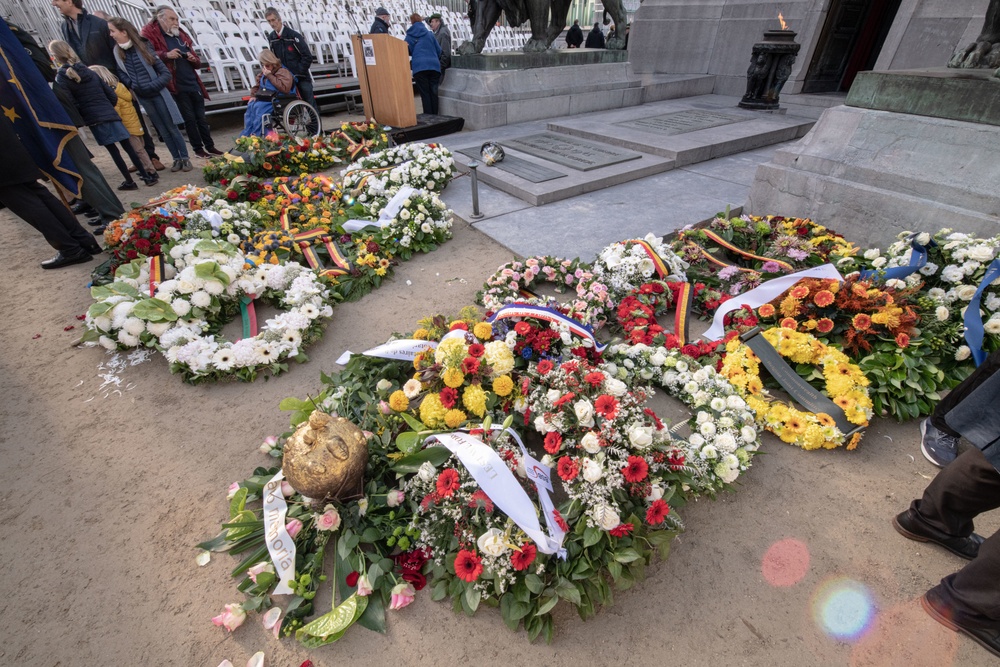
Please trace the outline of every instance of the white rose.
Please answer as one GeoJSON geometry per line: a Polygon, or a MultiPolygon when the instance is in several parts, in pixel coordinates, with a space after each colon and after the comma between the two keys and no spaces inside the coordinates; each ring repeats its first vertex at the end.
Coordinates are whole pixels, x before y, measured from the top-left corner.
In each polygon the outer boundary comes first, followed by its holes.
{"type": "Polygon", "coordinates": [[[986,322],[984,326],[984,330],[988,333],[992,335],[1000,334],[1000,319],[992,318],[986,322]]]}
{"type": "Polygon", "coordinates": [[[688,438],[689,442],[693,447],[698,448],[705,444],[705,439],[701,435],[697,433],[693,433],[688,438]]]}
{"type": "Polygon", "coordinates": [[[546,395],[547,400],[554,403],[557,400],[563,395],[559,390],[553,389],[549,389],[546,395]]]}
{"type": "Polygon", "coordinates": [[[991,261],[994,256],[994,251],[991,247],[984,245],[976,245],[969,248],[966,253],[968,258],[975,261],[983,263],[991,261]]]}
{"type": "Polygon", "coordinates": [[[935,311],[936,316],[939,321],[945,321],[949,319],[950,314],[948,308],[944,306],[938,306],[935,311]]]}
{"type": "Polygon", "coordinates": [[[585,451],[591,454],[596,454],[601,450],[600,441],[596,434],[592,431],[588,431],[580,441],[580,445],[584,448],[585,451]]]}
{"type": "Polygon", "coordinates": [[[535,418],[534,423],[534,427],[538,432],[542,433],[546,433],[557,430],[553,426],[547,423],[543,415],[540,415],[535,418]]]}
{"type": "Polygon", "coordinates": [[[877,269],[885,266],[887,262],[886,258],[882,257],[878,257],[872,261],[872,266],[877,269]]]}
{"type": "Polygon", "coordinates": [[[594,508],[591,513],[592,518],[600,525],[602,529],[609,531],[617,527],[621,522],[620,517],[616,511],[607,505],[602,505],[594,508]]]}
{"type": "Polygon", "coordinates": [[[614,396],[620,397],[627,393],[628,388],[626,384],[623,382],[614,378],[608,378],[605,382],[605,387],[608,392],[614,396]]]}
{"type": "Polygon", "coordinates": [[[919,245],[924,246],[930,243],[931,238],[929,233],[924,232],[917,235],[916,241],[919,245]]]}
{"type": "Polygon", "coordinates": [[[420,479],[425,482],[428,482],[432,480],[436,477],[436,468],[429,462],[425,461],[419,468],[417,473],[420,479]]]}
{"type": "Polygon", "coordinates": [[[970,301],[975,294],[977,287],[973,285],[962,285],[956,288],[956,293],[959,298],[965,301],[970,301]]]}
{"type": "Polygon", "coordinates": [[[376,386],[377,390],[381,392],[385,392],[392,387],[392,382],[384,378],[382,378],[377,382],[376,386]]]}
{"type": "Polygon", "coordinates": [[[650,356],[649,360],[652,365],[658,367],[662,366],[666,360],[666,355],[660,351],[658,351],[650,356]]]}
{"type": "Polygon", "coordinates": [[[644,498],[648,502],[654,502],[662,498],[663,494],[663,489],[658,485],[651,485],[651,490],[649,495],[644,498]]]}
{"type": "Polygon", "coordinates": [[[508,549],[503,538],[504,533],[500,530],[496,528],[491,528],[482,534],[477,541],[477,545],[482,552],[490,556],[497,557],[505,553],[508,549]]]}
{"type": "Polygon", "coordinates": [[[864,258],[870,261],[875,259],[880,256],[880,250],[876,248],[867,250],[863,254],[864,258]]]}
{"type": "Polygon", "coordinates": [[[971,351],[969,347],[965,345],[961,345],[957,350],[955,354],[955,359],[958,361],[962,361],[966,359],[971,355],[971,351]]]}
{"type": "Polygon", "coordinates": [[[652,427],[635,424],[630,427],[628,433],[629,440],[636,448],[643,449],[649,447],[652,443],[652,427]]]}
{"type": "Polygon", "coordinates": [[[716,426],[711,422],[704,422],[699,428],[700,433],[707,438],[714,436],[716,432],[716,426]]]}
{"type": "Polygon", "coordinates": [[[594,425],[593,413],[594,411],[593,406],[588,400],[582,400],[574,403],[574,410],[579,423],[582,426],[588,428],[594,425]]]}
{"type": "Polygon", "coordinates": [[[592,483],[596,482],[603,476],[603,471],[600,465],[595,461],[586,457],[583,461],[582,473],[585,480],[592,483]]]}
{"type": "Polygon", "coordinates": [[[712,445],[707,445],[702,449],[700,454],[703,459],[713,459],[717,458],[718,454],[716,448],[712,445]]]}

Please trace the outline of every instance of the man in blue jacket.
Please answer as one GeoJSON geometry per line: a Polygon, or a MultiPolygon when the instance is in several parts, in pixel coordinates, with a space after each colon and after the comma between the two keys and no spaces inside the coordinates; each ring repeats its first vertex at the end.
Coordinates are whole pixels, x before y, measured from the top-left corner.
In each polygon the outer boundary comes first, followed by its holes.
{"type": "Polygon", "coordinates": [[[302,99],[318,110],[313,90],[313,84],[309,72],[310,66],[313,61],[313,56],[303,35],[283,23],[279,13],[274,7],[268,7],[265,11],[265,18],[273,30],[267,35],[270,50],[281,60],[282,65],[292,72],[295,77],[298,91],[302,99]]]}

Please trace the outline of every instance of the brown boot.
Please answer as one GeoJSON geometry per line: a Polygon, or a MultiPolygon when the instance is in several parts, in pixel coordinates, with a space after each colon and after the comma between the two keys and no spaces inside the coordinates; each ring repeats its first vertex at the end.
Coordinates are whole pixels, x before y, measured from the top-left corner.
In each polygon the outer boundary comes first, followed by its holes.
{"type": "Polygon", "coordinates": [[[158,171],[162,171],[166,169],[166,168],[159,159],[153,158],[151,161],[154,168],[158,171]]]}

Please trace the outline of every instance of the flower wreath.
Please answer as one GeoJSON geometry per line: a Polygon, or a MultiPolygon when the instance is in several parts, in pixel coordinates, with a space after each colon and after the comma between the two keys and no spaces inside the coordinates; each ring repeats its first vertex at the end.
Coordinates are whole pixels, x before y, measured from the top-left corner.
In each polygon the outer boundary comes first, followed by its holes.
{"type": "Polygon", "coordinates": [[[452,178],[454,170],[454,160],[450,151],[439,144],[408,143],[377,152],[359,159],[341,172],[343,179],[343,190],[355,194],[365,191],[369,195],[390,198],[402,187],[407,186],[439,192],[445,188],[452,178]]]}
{"type": "Polygon", "coordinates": [[[650,233],[645,238],[615,242],[601,250],[594,262],[592,271],[596,279],[607,285],[609,293],[616,303],[641,285],[648,282],[655,275],[662,279],[686,281],[686,271],[688,264],[673,252],[661,239],[650,233]]]}
{"type": "MultiPolygon", "coordinates": [[[[829,414],[805,412],[775,400],[763,386],[760,376],[759,358],[739,338],[733,338],[727,345],[721,373],[730,380],[757,415],[758,425],[774,433],[784,442],[797,445],[807,450],[822,448],[832,449],[845,443],[846,436],[836,425],[834,419],[829,414]]],[[[867,386],[869,382],[861,370],[842,352],[825,344],[812,335],[782,328],[772,328],[761,333],[780,355],[798,364],[809,364],[821,367],[825,383],[825,393],[843,410],[848,422],[864,427],[873,413],[867,386]]],[[[855,449],[862,436],[860,431],[854,434],[847,443],[847,450],[855,449]]]]}
{"type": "Polygon", "coordinates": [[[575,288],[577,298],[568,303],[568,310],[564,314],[585,324],[596,325],[595,318],[602,324],[601,316],[606,309],[610,310],[613,306],[605,286],[593,280],[593,275],[579,259],[569,260],[547,256],[536,256],[503,265],[485,281],[484,289],[476,296],[489,312],[493,312],[505,305],[516,301],[541,305],[550,305],[551,299],[541,298],[530,289],[540,282],[554,283],[557,293],[563,293],[569,288],[575,288]]]}
{"type": "Polygon", "coordinates": [[[319,337],[333,309],[327,304],[328,290],[314,271],[294,263],[248,267],[243,254],[228,243],[193,239],[180,243],[169,251],[176,277],[161,281],[150,299],[141,294],[150,283],[148,260],[137,260],[119,269],[114,284],[93,288],[92,294],[98,301],[88,311],[87,324],[98,343],[109,349],[149,346],[160,350],[170,362],[172,371],[182,373],[188,382],[231,377],[251,382],[260,370],[269,369],[273,375],[288,369],[284,362],[290,357],[303,362],[301,348],[319,337]],[[251,334],[233,343],[222,339],[218,334],[225,321],[241,309],[241,304],[247,309],[251,334]],[[276,303],[286,311],[270,319],[256,333],[252,305],[254,298],[276,303]]]}

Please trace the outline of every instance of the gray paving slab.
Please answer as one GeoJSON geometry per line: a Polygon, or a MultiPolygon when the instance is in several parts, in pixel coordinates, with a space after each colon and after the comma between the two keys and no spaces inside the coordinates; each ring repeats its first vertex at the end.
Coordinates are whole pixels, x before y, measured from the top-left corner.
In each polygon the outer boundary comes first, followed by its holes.
{"type": "MultiPolygon", "coordinates": [[[[479,192],[480,212],[483,216],[480,221],[504,215],[532,207],[527,202],[482,183],[479,183],[479,192]]],[[[472,217],[473,208],[472,204],[471,179],[466,173],[453,179],[441,195],[443,199],[461,221],[474,221],[472,217]]]]}

